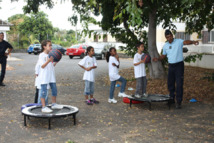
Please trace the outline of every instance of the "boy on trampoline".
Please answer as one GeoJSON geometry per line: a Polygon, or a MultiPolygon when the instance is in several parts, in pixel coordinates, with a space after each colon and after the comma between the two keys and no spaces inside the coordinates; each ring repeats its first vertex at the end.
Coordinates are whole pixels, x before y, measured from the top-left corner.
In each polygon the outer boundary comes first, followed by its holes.
{"type": "Polygon", "coordinates": [[[46,106],[45,102],[45,98],[48,96],[47,93],[47,88],[48,84],[51,88],[52,92],[52,103],[51,108],[54,109],[62,109],[63,107],[63,106],[56,103],[57,90],[56,83],[54,67],[56,65],[56,61],[55,63],[53,63],[53,59],[52,55],[49,59],[48,55],[52,48],[52,45],[50,40],[45,40],[41,42],[42,52],[39,56],[39,58],[38,62],[41,67],[40,70],[38,77],[39,82],[40,84],[40,88],[39,95],[41,99],[42,107],[41,111],[45,113],[50,113],[54,111],[52,110],[46,106]]]}
{"type": "Polygon", "coordinates": [[[133,59],[134,67],[134,72],[136,80],[136,88],[135,97],[137,98],[141,98],[141,96],[146,97],[148,97],[147,93],[146,95],[146,90],[147,82],[146,75],[145,64],[143,60],[140,58],[142,57],[144,53],[143,54],[144,48],[144,44],[141,42],[140,42],[136,44],[136,47],[138,51],[134,56],[134,61],[133,59]]]}

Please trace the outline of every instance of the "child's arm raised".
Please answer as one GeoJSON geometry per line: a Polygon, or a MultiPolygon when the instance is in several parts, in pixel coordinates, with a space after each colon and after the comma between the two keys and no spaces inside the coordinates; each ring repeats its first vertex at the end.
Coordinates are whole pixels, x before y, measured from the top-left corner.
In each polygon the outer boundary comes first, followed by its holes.
{"type": "Polygon", "coordinates": [[[52,56],[49,58],[48,59],[41,67],[44,68],[48,65],[49,62],[53,62],[54,58],[52,56]]]}
{"type": "Polygon", "coordinates": [[[141,62],[135,63],[134,62],[134,66],[136,66],[142,63],[145,63],[144,60],[139,61],[141,62]]]}
{"type": "Polygon", "coordinates": [[[112,65],[117,67],[118,69],[119,67],[119,65],[120,63],[118,54],[115,55],[116,61],[115,59],[113,63],[112,64],[112,65]]]}

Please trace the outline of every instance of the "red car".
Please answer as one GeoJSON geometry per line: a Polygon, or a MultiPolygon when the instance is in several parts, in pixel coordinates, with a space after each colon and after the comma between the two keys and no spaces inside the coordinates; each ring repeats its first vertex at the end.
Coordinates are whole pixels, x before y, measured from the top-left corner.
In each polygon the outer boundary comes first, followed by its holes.
{"type": "Polygon", "coordinates": [[[67,49],[66,54],[67,55],[70,57],[71,60],[74,56],[80,56],[81,60],[85,55],[85,53],[87,46],[85,45],[75,45],[71,46],[71,47],[67,49]]]}

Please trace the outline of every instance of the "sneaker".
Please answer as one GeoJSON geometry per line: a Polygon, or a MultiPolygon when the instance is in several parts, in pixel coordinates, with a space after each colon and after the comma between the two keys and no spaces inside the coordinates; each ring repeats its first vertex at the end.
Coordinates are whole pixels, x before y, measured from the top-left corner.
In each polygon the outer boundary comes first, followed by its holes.
{"type": "Polygon", "coordinates": [[[50,113],[54,111],[49,108],[45,106],[46,107],[44,107],[40,110],[44,113],[50,113]]]}
{"type": "Polygon", "coordinates": [[[90,100],[86,100],[86,104],[89,105],[93,105],[93,104],[90,100]]]}
{"type": "Polygon", "coordinates": [[[127,97],[129,95],[125,94],[125,92],[121,93],[120,91],[118,94],[118,97],[127,97]]]}
{"type": "Polygon", "coordinates": [[[93,99],[90,99],[90,102],[97,104],[99,104],[99,100],[98,102],[95,98],[91,98],[93,99]]]}
{"type": "Polygon", "coordinates": [[[144,93],[143,96],[144,97],[148,97],[148,94],[144,93]]]}
{"type": "Polygon", "coordinates": [[[117,99],[116,101],[113,97],[113,99],[108,99],[108,102],[111,103],[117,103],[117,99]]]}
{"type": "Polygon", "coordinates": [[[139,98],[140,98],[142,97],[138,94],[137,94],[135,95],[134,96],[134,97],[139,98]]]}
{"type": "Polygon", "coordinates": [[[63,105],[58,105],[60,104],[53,103],[51,107],[53,109],[62,109],[63,107],[63,105]]]}
{"type": "Polygon", "coordinates": [[[5,84],[1,82],[0,85],[1,86],[7,86],[5,84]]]}

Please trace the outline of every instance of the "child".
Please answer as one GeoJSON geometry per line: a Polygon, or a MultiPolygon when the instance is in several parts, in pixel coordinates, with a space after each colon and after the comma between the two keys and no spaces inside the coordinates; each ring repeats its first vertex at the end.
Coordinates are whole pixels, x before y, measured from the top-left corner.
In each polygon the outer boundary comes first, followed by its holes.
{"type": "Polygon", "coordinates": [[[38,81],[38,77],[40,68],[38,61],[35,67],[35,76],[36,74],[35,81],[36,91],[35,96],[34,103],[38,103],[38,98],[39,90],[38,85],[39,87],[38,83],[39,85],[38,81]]]}
{"type": "Polygon", "coordinates": [[[117,103],[117,99],[116,101],[113,97],[114,97],[114,92],[116,81],[118,81],[122,82],[122,85],[120,91],[118,95],[118,97],[125,97],[129,95],[126,95],[124,91],[125,91],[126,83],[126,79],[125,79],[121,76],[120,76],[118,72],[119,64],[120,64],[119,61],[119,57],[117,53],[115,48],[113,47],[111,47],[107,53],[106,57],[106,61],[110,64],[108,64],[109,68],[109,77],[111,82],[110,91],[110,95],[108,101],[110,103],[117,103]]]}
{"type": "MultiPolygon", "coordinates": [[[[40,100],[41,97],[39,95],[39,91],[40,85],[38,76],[40,71],[41,66],[39,64],[39,60],[38,60],[36,65],[35,68],[35,76],[36,74],[35,82],[36,90],[34,102],[35,103],[41,104],[41,98],[40,100]]],[[[45,103],[47,106],[48,102],[48,97],[47,95],[45,99],[45,103]]],[[[49,86],[46,88],[49,89],[49,86]]],[[[47,94],[48,96],[48,91],[47,90],[47,94]]]]}
{"type": "Polygon", "coordinates": [[[149,96],[146,93],[146,89],[147,81],[146,77],[145,64],[143,60],[141,60],[141,58],[144,53],[143,54],[144,48],[144,44],[142,42],[138,42],[140,43],[136,44],[136,49],[137,47],[138,51],[134,56],[134,61],[133,59],[134,66],[134,70],[136,81],[136,88],[135,97],[137,98],[141,98],[141,94],[142,95],[145,97],[149,96]]]}
{"type": "Polygon", "coordinates": [[[39,96],[41,97],[42,109],[41,111],[45,113],[50,113],[54,111],[52,110],[46,106],[45,102],[45,98],[48,96],[47,93],[47,86],[50,85],[52,92],[52,103],[51,108],[54,109],[61,109],[64,107],[61,105],[56,104],[57,89],[56,84],[55,74],[54,67],[56,64],[57,63],[53,63],[53,57],[50,57],[49,59],[48,55],[52,48],[52,45],[50,40],[45,40],[41,42],[42,52],[39,56],[39,61],[38,61],[40,66],[41,66],[38,78],[39,78],[40,88],[39,96]]]}
{"type": "Polygon", "coordinates": [[[86,48],[86,55],[88,55],[84,57],[78,64],[79,66],[85,70],[83,78],[84,81],[85,79],[85,87],[84,92],[86,100],[86,104],[89,105],[93,105],[93,103],[97,104],[100,102],[98,101],[94,98],[93,99],[94,89],[94,69],[97,68],[97,65],[95,57],[93,57],[94,53],[94,48],[90,46],[86,48]],[[88,97],[90,94],[90,100],[88,97]]]}

